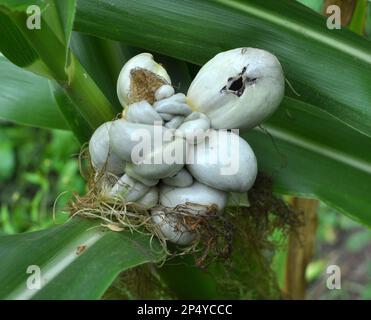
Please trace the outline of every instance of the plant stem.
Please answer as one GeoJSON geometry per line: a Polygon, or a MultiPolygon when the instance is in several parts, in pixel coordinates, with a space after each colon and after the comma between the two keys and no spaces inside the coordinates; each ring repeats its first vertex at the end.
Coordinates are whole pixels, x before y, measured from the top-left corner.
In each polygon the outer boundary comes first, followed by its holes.
{"type": "Polygon", "coordinates": [[[298,198],[293,198],[292,202],[294,210],[302,211],[303,215],[303,224],[297,231],[289,234],[288,251],[286,265],[285,284],[284,291],[291,299],[305,299],[306,284],[305,275],[306,268],[310,261],[313,255],[316,236],[317,222],[317,210],[319,202],[318,200],[298,198]]]}
{"type": "Polygon", "coordinates": [[[98,87],[76,58],[72,57],[74,59],[73,66],[74,69],[70,78],[71,80],[67,83],[63,81],[58,82],[65,90],[68,95],[86,120],[93,129],[95,129],[104,122],[112,120],[116,115],[114,110],[111,104],[98,87]]]}

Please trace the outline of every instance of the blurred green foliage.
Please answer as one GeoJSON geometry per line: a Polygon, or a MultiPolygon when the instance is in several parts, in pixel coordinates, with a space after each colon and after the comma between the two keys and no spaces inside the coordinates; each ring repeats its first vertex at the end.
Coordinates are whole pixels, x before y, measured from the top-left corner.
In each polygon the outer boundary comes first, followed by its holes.
{"type": "Polygon", "coordinates": [[[68,215],[61,212],[73,192],[82,194],[86,185],[81,177],[77,160],[80,149],[78,143],[70,132],[58,130],[51,131],[16,125],[0,121],[0,234],[9,234],[42,229],[53,224],[53,208],[55,203],[55,223],[61,223],[67,219],[68,215]]]}
{"type": "Polygon", "coordinates": [[[315,299],[371,299],[371,233],[370,229],[361,226],[354,221],[321,203],[318,214],[319,221],[318,224],[316,250],[314,258],[306,270],[306,277],[309,285],[308,294],[308,298],[315,299]],[[326,271],[327,267],[332,264],[339,265],[341,272],[342,290],[330,290],[326,288],[326,282],[327,276],[326,271]]]}
{"type": "MultiPolygon", "coordinates": [[[[318,224],[316,238],[315,254],[312,260],[307,267],[306,271],[307,291],[307,299],[323,300],[342,299],[371,299],[371,230],[360,225],[346,216],[339,213],[335,210],[320,202],[318,213],[318,224]],[[327,276],[327,267],[332,264],[339,265],[341,272],[341,290],[329,290],[326,286],[327,276]]],[[[280,287],[284,289],[285,279],[285,266],[287,255],[287,246],[281,246],[275,254],[272,267],[275,271],[280,287]]]]}

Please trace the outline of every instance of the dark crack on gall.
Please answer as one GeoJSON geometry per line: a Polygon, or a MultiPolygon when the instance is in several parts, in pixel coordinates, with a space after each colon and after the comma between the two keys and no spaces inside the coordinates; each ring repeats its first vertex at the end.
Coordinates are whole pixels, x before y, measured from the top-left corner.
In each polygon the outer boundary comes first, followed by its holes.
{"type": "Polygon", "coordinates": [[[243,79],[241,75],[240,77],[239,77],[231,83],[228,89],[228,90],[232,91],[239,92],[242,90],[243,90],[244,86],[243,79]]]}
{"type": "Polygon", "coordinates": [[[227,83],[220,91],[222,93],[230,93],[234,94],[238,97],[242,96],[245,90],[246,86],[250,85],[256,82],[257,78],[250,78],[245,74],[247,67],[246,65],[242,70],[237,76],[228,78],[227,83]]]}

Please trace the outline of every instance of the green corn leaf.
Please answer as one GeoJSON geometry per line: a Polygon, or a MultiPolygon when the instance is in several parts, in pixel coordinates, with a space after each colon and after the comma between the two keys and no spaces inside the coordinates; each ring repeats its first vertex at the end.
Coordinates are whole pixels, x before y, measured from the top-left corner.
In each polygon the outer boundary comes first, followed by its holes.
{"type": "Polygon", "coordinates": [[[120,272],[148,262],[157,262],[163,258],[161,248],[157,242],[152,242],[153,248],[150,247],[150,238],[137,233],[104,231],[96,222],[76,218],[65,224],[41,231],[0,237],[0,255],[2,259],[0,273],[0,298],[5,299],[96,299],[100,298],[111,283],[120,272]],[[41,286],[39,290],[32,286],[32,276],[38,276],[37,271],[33,271],[35,267],[40,268],[41,286]],[[27,287],[27,283],[31,283],[31,287],[27,287]]]}
{"type": "Polygon", "coordinates": [[[130,52],[125,51],[120,45],[120,44],[114,41],[102,39],[75,32],[73,32],[71,39],[71,48],[74,53],[83,66],[86,71],[92,78],[114,107],[116,112],[118,113],[122,111],[122,107],[119,102],[116,91],[116,85],[118,76],[121,69],[125,63],[131,56],[130,52]]]}
{"type": "Polygon", "coordinates": [[[75,0],[67,0],[62,2],[54,0],[46,0],[38,2],[41,6],[40,27],[32,28],[28,23],[31,16],[25,6],[34,6],[33,0],[23,1],[21,7],[17,1],[6,1],[0,2],[0,14],[1,18],[0,33],[0,49],[9,60],[20,66],[36,73],[57,81],[66,93],[76,108],[76,112],[81,114],[90,128],[82,128],[85,132],[98,126],[105,121],[111,120],[116,114],[115,110],[93,80],[70,50],[69,45],[75,13],[75,0]]]}
{"type": "Polygon", "coordinates": [[[0,57],[0,118],[6,120],[28,125],[46,128],[67,129],[70,128],[59,110],[49,87],[48,80],[18,67],[11,63],[5,57],[0,57]]]}
{"type": "Polygon", "coordinates": [[[67,123],[69,128],[74,134],[80,143],[82,145],[89,140],[94,130],[89,124],[80,112],[79,109],[62,88],[55,82],[49,81],[50,89],[54,95],[55,101],[65,119],[68,119],[67,123]]]}
{"type": "Polygon", "coordinates": [[[322,11],[323,5],[324,0],[297,0],[297,1],[306,6],[319,13],[323,12],[322,11]]]}
{"type": "Polygon", "coordinates": [[[371,214],[369,206],[369,187],[371,183],[371,160],[369,154],[371,147],[371,139],[344,125],[337,119],[314,107],[291,98],[286,98],[278,110],[264,126],[268,132],[254,130],[242,136],[250,143],[257,156],[259,168],[272,176],[276,191],[287,194],[309,197],[317,197],[352,218],[366,225],[371,226],[371,214]]]}

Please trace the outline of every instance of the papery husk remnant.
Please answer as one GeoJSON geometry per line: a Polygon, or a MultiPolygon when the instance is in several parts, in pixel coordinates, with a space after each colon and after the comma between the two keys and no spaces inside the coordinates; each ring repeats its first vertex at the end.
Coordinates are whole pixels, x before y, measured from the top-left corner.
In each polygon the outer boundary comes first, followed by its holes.
{"type": "Polygon", "coordinates": [[[166,80],[152,72],[148,70],[141,68],[136,68],[131,71],[131,86],[130,91],[131,93],[129,97],[131,103],[139,102],[145,100],[152,104],[155,102],[155,93],[158,88],[165,84],[168,84],[166,80]]]}

